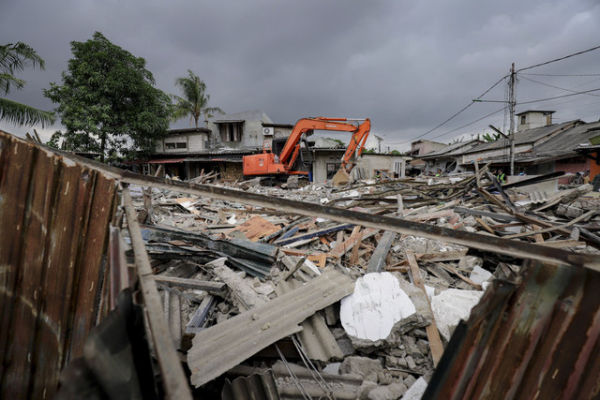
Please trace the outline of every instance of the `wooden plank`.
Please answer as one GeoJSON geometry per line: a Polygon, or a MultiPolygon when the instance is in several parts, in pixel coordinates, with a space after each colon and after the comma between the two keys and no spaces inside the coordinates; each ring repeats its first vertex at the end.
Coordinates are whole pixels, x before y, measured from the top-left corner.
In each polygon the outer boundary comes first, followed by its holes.
{"type": "MultiPolygon", "coordinates": [[[[431,324],[426,327],[426,331],[432,356],[434,367],[438,364],[442,356],[444,350],[434,317],[433,316],[431,324]]],[[[417,262],[413,253],[409,251],[405,252],[411,271],[411,276],[412,274],[414,284],[422,290],[428,303],[429,308],[431,311],[431,306],[420,272],[417,262]]]]}
{"type": "Polygon", "coordinates": [[[482,219],[478,217],[475,217],[475,219],[485,230],[494,235],[495,235],[495,233],[493,229],[482,219]]]}
{"type": "Polygon", "coordinates": [[[546,241],[542,243],[540,243],[540,245],[548,247],[557,248],[563,248],[576,247],[585,246],[586,242],[576,240],[572,240],[568,239],[570,240],[564,240],[546,241]]]}
{"type": "Polygon", "coordinates": [[[196,289],[203,290],[207,292],[212,294],[223,295],[226,290],[226,284],[222,282],[205,281],[196,279],[190,279],[177,277],[173,277],[158,275],[154,275],[154,279],[157,283],[162,284],[169,286],[174,286],[191,289],[196,289]]]}
{"type": "Polygon", "coordinates": [[[370,259],[368,264],[367,271],[370,272],[381,272],[386,263],[386,259],[391,247],[391,246],[396,238],[397,234],[391,231],[385,231],[381,238],[378,242],[377,246],[370,259]]]}
{"type": "Polygon", "coordinates": [[[338,244],[327,254],[330,256],[336,258],[340,258],[349,251],[356,245],[361,241],[376,234],[380,230],[371,228],[365,229],[362,235],[358,235],[360,228],[359,226],[356,226],[353,231],[349,238],[345,241],[338,244]]]}
{"type": "Polygon", "coordinates": [[[444,269],[452,273],[465,282],[471,285],[477,290],[482,290],[482,289],[481,285],[474,282],[470,279],[461,274],[456,268],[450,265],[440,263],[436,265],[438,265],[444,269]]]}
{"type": "MultiPolygon", "coordinates": [[[[358,261],[359,255],[359,250],[360,246],[358,245],[354,245],[349,259],[348,261],[350,265],[356,265],[358,261]]],[[[360,243],[362,240],[363,233],[360,229],[357,234],[358,238],[357,239],[357,243],[360,243]]]]}
{"type": "Polygon", "coordinates": [[[455,214],[453,210],[442,210],[440,211],[436,211],[424,214],[418,214],[413,216],[409,216],[405,218],[408,220],[413,221],[424,221],[446,217],[450,217],[454,215],[455,214]]]}
{"type": "Polygon", "coordinates": [[[149,258],[145,248],[140,228],[137,222],[137,215],[133,206],[129,190],[125,187],[122,192],[127,221],[136,263],[137,271],[146,310],[146,314],[151,332],[166,394],[170,399],[192,399],[191,392],[179,358],[173,345],[173,340],[161,305],[161,301],[152,272],[149,258]]]}

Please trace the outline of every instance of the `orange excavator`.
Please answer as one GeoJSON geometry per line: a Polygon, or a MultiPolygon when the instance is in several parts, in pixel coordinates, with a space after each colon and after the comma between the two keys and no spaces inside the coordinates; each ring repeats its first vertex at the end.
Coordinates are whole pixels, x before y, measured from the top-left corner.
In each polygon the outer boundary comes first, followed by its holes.
{"type": "Polygon", "coordinates": [[[370,131],[370,119],[331,118],[318,117],[314,118],[303,118],[297,122],[279,155],[274,154],[270,149],[264,149],[262,154],[243,156],[243,176],[309,175],[307,171],[293,169],[301,150],[301,140],[303,136],[312,134],[314,130],[343,131],[353,133],[341,162],[340,168],[336,175],[337,179],[348,181],[349,174],[355,164],[351,163],[353,155],[360,156],[370,131]]]}

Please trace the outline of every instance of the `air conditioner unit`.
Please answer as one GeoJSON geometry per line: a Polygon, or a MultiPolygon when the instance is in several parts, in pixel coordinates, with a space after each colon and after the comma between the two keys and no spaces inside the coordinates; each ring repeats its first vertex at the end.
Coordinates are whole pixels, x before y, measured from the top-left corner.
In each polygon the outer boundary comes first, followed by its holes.
{"type": "Polygon", "coordinates": [[[263,127],[263,135],[266,136],[273,136],[274,134],[274,128],[272,127],[263,127]]]}

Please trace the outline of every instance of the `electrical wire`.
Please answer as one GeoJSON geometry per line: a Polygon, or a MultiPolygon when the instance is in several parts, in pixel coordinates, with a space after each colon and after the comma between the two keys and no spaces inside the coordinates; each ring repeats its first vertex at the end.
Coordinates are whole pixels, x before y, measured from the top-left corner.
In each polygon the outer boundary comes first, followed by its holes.
{"type": "Polygon", "coordinates": [[[546,98],[539,99],[526,101],[522,102],[518,102],[516,103],[517,105],[528,104],[539,102],[547,101],[556,99],[561,98],[569,97],[578,95],[590,93],[591,92],[600,91],[600,88],[595,88],[597,89],[594,89],[583,91],[568,94],[562,95],[546,98]]]}
{"type": "Polygon", "coordinates": [[[534,73],[521,73],[521,75],[538,76],[562,77],[585,77],[600,76],[600,73],[590,74],[554,74],[534,73]]]}
{"type": "MultiPolygon", "coordinates": [[[[521,77],[521,78],[531,82],[539,84],[545,86],[561,90],[573,93],[579,93],[579,91],[564,88],[550,84],[525,77],[521,77]]],[[[600,97],[600,95],[593,94],[589,93],[583,93],[589,95],[589,96],[600,97]]]]}
{"type": "Polygon", "coordinates": [[[428,131],[410,140],[413,141],[419,139],[436,130],[444,125],[466,110],[476,102],[476,100],[479,100],[488,93],[505,79],[510,75],[505,75],[480,95],[444,121],[428,131]]]}
{"type": "Polygon", "coordinates": [[[506,106],[503,107],[486,115],[485,115],[469,123],[453,129],[449,131],[443,133],[437,136],[434,136],[433,139],[439,138],[446,135],[454,132],[461,129],[465,128],[474,124],[481,121],[482,120],[500,112],[505,110],[506,106]]]}
{"type": "Polygon", "coordinates": [[[564,60],[569,58],[572,57],[590,52],[595,50],[600,49],[600,45],[584,50],[580,51],[561,57],[537,64],[536,64],[516,70],[517,73],[527,70],[550,64],[555,62],[564,60]]]}

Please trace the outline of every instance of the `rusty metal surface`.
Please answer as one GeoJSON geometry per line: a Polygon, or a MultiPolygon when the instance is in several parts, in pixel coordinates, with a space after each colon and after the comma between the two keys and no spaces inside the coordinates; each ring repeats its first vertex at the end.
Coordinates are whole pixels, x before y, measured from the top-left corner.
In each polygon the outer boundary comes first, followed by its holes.
{"type": "Polygon", "coordinates": [[[114,211],[116,183],[101,172],[63,159],[49,151],[0,131],[0,398],[51,398],[56,388],[60,371],[69,359],[81,354],[84,339],[95,323],[102,291],[108,224],[114,211]]]}
{"type": "Polygon", "coordinates": [[[600,295],[600,273],[590,270],[537,264],[528,266],[520,284],[501,281],[496,281],[473,310],[468,321],[457,328],[429,385],[423,399],[522,399],[590,399],[600,397],[600,295]]]}

